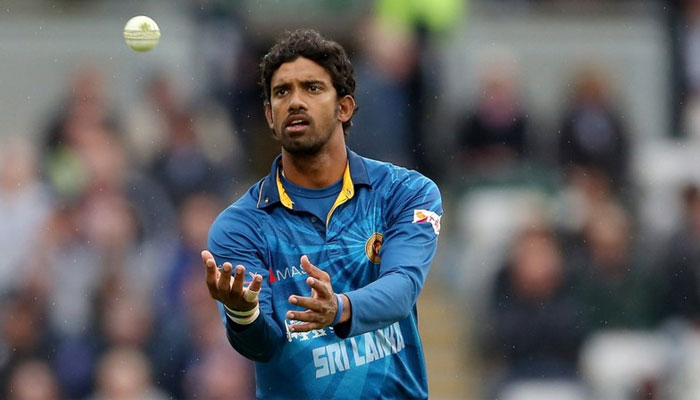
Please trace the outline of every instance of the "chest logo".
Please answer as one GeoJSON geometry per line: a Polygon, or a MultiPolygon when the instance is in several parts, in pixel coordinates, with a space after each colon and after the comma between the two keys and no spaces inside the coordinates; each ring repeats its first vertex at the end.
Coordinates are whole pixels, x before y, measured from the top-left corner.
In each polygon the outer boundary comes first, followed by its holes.
{"type": "Polygon", "coordinates": [[[290,266],[278,269],[268,268],[269,276],[269,282],[271,283],[297,277],[297,276],[306,275],[306,273],[301,266],[290,266]]]}
{"type": "Polygon", "coordinates": [[[376,232],[369,237],[366,243],[365,248],[366,255],[371,262],[375,264],[379,264],[381,260],[380,257],[380,251],[383,241],[383,234],[376,232]]]}

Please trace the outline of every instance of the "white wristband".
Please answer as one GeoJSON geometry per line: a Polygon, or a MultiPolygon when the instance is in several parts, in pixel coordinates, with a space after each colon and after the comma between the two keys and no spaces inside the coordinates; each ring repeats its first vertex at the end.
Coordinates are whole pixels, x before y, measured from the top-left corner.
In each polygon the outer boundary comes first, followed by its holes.
{"type": "Polygon", "coordinates": [[[234,310],[225,305],[224,304],[224,308],[226,309],[227,314],[228,314],[234,317],[247,317],[255,313],[255,308],[246,311],[242,311],[234,310]]]}
{"type": "MultiPolygon", "coordinates": [[[[260,313],[258,305],[253,309],[244,313],[250,313],[250,315],[244,317],[236,316],[232,315],[232,313],[226,312],[227,317],[233,322],[240,325],[247,325],[251,324],[256,320],[260,313]]],[[[227,311],[229,310],[226,306],[227,311]]]]}

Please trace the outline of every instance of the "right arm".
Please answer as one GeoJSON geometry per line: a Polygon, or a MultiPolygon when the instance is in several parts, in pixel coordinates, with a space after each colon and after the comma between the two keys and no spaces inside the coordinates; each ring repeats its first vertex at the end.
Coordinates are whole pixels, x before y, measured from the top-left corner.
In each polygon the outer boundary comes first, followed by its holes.
{"type": "Polygon", "coordinates": [[[277,353],[284,342],[284,334],[272,316],[271,291],[269,285],[261,285],[268,274],[259,246],[263,241],[259,237],[259,228],[247,218],[242,218],[239,213],[229,209],[217,218],[210,231],[208,245],[210,251],[202,251],[202,257],[206,270],[206,280],[211,297],[218,301],[229,342],[242,355],[256,362],[267,362],[277,353]],[[224,305],[232,310],[244,312],[259,306],[260,314],[251,324],[243,325],[234,322],[226,311],[224,305]],[[244,297],[246,290],[260,291],[259,297],[248,302],[244,297]],[[255,277],[248,288],[243,288],[245,276],[249,275],[246,271],[253,273],[255,277]],[[220,269],[215,265],[223,265],[220,269]]]}

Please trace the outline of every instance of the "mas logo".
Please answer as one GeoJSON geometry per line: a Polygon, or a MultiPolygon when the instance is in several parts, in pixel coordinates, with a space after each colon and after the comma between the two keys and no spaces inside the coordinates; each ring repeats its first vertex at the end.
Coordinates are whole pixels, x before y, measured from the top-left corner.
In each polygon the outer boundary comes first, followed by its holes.
{"type": "Polygon", "coordinates": [[[432,211],[415,209],[414,211],[414,215],[412,223],[429,223],[431,224],[436,235],[440,233],[441,226],[440,224],[441,216],[432,211]]]}
{"type": "Polygon", "coordinates": [[[376,232],[369,237],[366,243],[365,247],[366,255],[372,263],[379,264],[381,260],[379,255],[380,251],[383,241],[383,234],[376,232]]]}
{"type": "Polygon", "coordinates": [[[307,274],[302,267],[292,266],[281,268],[276,269],[270,268],[268,269],[269,275],[268,281],[272,283],[307,274]]]}

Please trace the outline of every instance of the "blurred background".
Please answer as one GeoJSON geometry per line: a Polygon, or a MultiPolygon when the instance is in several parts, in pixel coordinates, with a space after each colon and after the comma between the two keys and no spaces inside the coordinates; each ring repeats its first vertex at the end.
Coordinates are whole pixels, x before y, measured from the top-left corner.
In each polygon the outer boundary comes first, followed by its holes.
{"type": "Polygon", "coordinates": [[[700,399],[700,0],[653,1],[577,0],[210,0],[3,0],[0,9],[0,399],[247,399],[255,397],[252,365],[228,346],[216,308],[205,288],[199,254],[215,215],[267,172],[278,150],[265,125],[257,71],[258,61],[282,30],[311,26],[345,45],[356,68],[358,112],[348,141],[359,154],[417,169],[439,183],[445,210],[439,252],[418,305],[431,394],[434,399],[569,400],[700,399]],[[153,52],[133,53],[123,42],[122,29],[129,17],[146,13],[158,22],[163,36],[153,52]]]}

